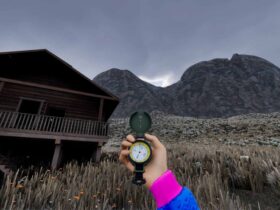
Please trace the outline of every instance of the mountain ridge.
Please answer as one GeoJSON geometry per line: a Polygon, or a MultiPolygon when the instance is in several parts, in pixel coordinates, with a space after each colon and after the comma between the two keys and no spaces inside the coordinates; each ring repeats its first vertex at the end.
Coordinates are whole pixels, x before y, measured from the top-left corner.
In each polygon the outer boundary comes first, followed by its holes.
{"type": "Polygon", "coordinates": [[[126,117],[136,110],[140,109],[149,112],[156,110],[175,115],[207,118],[218,117],[225,117],[254,112],[264,113],[276,111],[280,111],[280,103],[277,99],[280,95],[280,69],[272,63],[258,56],[243,54],[233,54],[230,59],[224,58],[217,58],[206,61],[202,61],[192,65],[186,69],[178,81],[166,87],[159,87],[142,80],[129,70],[122,70],[114,68],[98,74],[93,80],[106,89],[120,97],[121,101],[119,105],[111,117],[126,117]]]}

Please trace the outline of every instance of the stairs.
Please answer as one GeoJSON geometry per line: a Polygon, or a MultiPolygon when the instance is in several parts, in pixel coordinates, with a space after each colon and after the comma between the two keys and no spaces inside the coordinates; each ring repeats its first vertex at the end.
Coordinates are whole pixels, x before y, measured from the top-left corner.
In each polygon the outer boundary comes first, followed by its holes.
{"type": "Polygon", "coordinates": [[[8,175],[11,176],[13,175],[13,169],[12,171],[13,166],[8,158],[1,154],[0,155],[0,174],[1,172],[6,176],[8,175]]]}

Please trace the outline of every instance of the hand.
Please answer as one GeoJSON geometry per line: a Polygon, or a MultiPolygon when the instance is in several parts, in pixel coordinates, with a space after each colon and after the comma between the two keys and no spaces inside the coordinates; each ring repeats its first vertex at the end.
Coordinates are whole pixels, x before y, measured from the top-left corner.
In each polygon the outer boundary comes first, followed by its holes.
{"type": "MultiPolygon", "coordinates": [[[[145,139],[151,142],[152,152],[152,157],[151,162],[147,163],[149,164],[145,166],[145,171],[143,174],[143,176],[146,181],[145,187],[150,188],[153,182],[158,178],[165,172],[167,171],[167,154],[166,149],[156,136],[145,133],[145,139]]],[[[129,161],[128,156],[131,153],[128,149],[132,144],[135,140],[134,136],[130,134],[126,136],[126,138],[122,141],[120,155],[119,154],[119,159],[132,173],[134,170],[134,165],[129,161]]]]}

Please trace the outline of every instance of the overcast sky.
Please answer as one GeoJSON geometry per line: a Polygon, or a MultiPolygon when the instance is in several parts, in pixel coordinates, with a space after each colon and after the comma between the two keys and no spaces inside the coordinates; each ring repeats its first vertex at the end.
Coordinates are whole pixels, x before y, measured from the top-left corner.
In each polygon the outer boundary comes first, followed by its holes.
{"type": "Polygon", "coordinates": [[[40,0],[0,0],[0,51],[13,51],[46,48],[70,64],[91,79],[98,74],[111,68],[128,69],[141,78],[158,86],[166,86],[178,81],[187,68],[197,62],[217,58],[230,58],[234,53],[245,54],[250,54],[262,57],[280,66],[280,0],[156,0],[40,0]]]}

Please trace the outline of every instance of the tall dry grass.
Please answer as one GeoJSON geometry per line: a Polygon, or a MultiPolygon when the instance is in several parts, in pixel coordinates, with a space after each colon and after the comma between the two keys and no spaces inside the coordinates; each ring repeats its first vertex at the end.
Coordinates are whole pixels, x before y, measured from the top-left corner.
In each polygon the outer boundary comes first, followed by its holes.
{"type": "MultiPolygon", "coordinates": [[[[104,209],[108,210],[113,209],[131,209],[135,210],[140,209],[155,209],[156,207],[150,192],[144,187],[137,187],[131,183],[132,175],[127,169],[118,162],[118,153],[102,154],[102,160],[99,164],[89,163],[79,166],[74,163],[69,164],[59,170],[53,171],[41,169],[33,174],[22,175],[19,171],[12,177],[6,177],[5,183],[0,190],[0,209],[53,209],[57,210],[74,209],[104,209]]],[[[269,206],[262,205],[262,201],[255,200],[255,202],[250,204],[243,198],[238,197],[234,192],[241,190],[245,190],[251,193],[262,193],[267,189],[271,191],[277,200],[280,195],[279,191],[280,183],[280,161],[279,148],[250,146],[251,147],[240,147],[212,145],[191,145],[177,144],[175,145],[167,145],[168,155],[168,164],[170,169],[173,170],[178,180],[181,184],[190,188],[197,199],[201,209],[223,209],[228,210],[239,209],[270,209],[269,206]]],[[[271,205],[272,210],[277,204],[278,203],[271,205]]]]}

